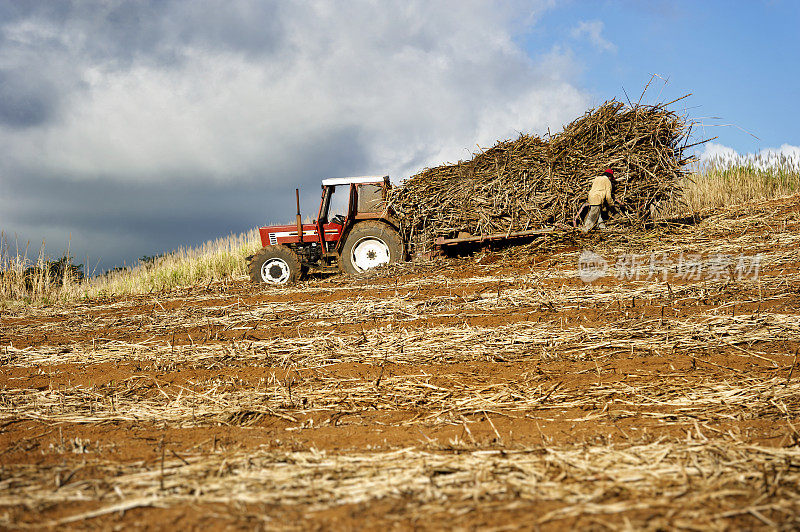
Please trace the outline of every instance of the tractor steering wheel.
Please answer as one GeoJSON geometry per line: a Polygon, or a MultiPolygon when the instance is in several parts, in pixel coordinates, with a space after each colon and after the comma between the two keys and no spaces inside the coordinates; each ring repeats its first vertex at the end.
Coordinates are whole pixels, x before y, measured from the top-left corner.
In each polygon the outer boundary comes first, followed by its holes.
{"type": "Polygon", "coordinates": [[[343,226],[345,222],[345,218],[343,215],[337,214],[330,221],[330,223],[334,223],[343,226]]]}

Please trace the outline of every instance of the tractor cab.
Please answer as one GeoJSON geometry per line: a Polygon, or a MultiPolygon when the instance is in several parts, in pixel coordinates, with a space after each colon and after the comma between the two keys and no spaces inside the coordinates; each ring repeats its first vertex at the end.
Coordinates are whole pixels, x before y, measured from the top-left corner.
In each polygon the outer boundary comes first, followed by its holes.
{"type": "MultiPolygon", "coordinates": [[[[332,231],[340,227],[343,229],[359,220],[382,218],[387,216],[386,207],[387,194],[391,186],[388,176],[364,176],[358,177],[333,178],[322,180],[322,196],[318,216],[314,223],[318,225],[320,232],[332,231]],[[328,227],[331,225],[339,227],[328,227]]],[[[336,242],[341,239],[337,237],[336,242]]]]}

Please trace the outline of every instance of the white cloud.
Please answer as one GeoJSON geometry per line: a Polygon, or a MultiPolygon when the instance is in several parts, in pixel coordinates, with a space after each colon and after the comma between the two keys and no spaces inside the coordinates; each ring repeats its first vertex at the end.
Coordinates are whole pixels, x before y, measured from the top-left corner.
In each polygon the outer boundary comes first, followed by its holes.
{"type": "Polygon", "coordinates": [[[739,154],[734,149],[718,143],[709,142],[704,144],[704,150],[699,158],[701,163],[705,163],[713,160],[732,161],[738,158],[739,154]]]}
{"type": "Polygon", "coordinates": [[[763,149],[758,153],[764,157],[775,157],[779,158],[782,157],[793,162],[795,164],[800,165],[800,146],[795,146],[787,144],[783,144],[778,148],[767,148],[763,149]]]}
{"type": "Polygon", "coordinates": [[[575,39],[580,39],[586,37],[595,46],[602,51],[612,52],[613,53],[617,51],[617,46],[603,37],[602,33],[604,29],[604,23],[598,19],[591,21],[582,21],[575,27],[571,30],[571,37],[575,39]]]}
{"type": "MultiPolygon", "coordinates": [[[[83,25],[68,23],[56,34],[51,24],[29,19],[7,29],[6,35],[16,36],[16,47],[0,48],[0,65],[10,64],[41,42],[58,43],[44,52],[50,62],[73,64],[75,79],[62,97],[57,119],[32,128],[0,128],[0,150],[6,170],[76,180],[99,177],[110,180],[154,182],[175,179],[237,180],[262,176],[266,180],[325,177],[330,173],[390,172],[396,177],[405,177],[426,165],[466,158],[478,142],[482,147],[523,132],[555,131],[586,109],[589,98],[571,83],[572,59],[556,52],[544,60],[562,69],[555,72],[534,63],[511,39],[517,13],[526,9],[534,16],[550,2],[496,5],[477,1],[429,2],[420,0],[397,4],[346,2],[278,3],[269,26],[276,33],[266,52],[255,52],[189,39],[152,44],[160,56],[175,55],[174,62],[154,59],[156,53],[150,49],[122,60],[86,52],[92,37],[83,25]]],[[[591,40],[601,39],[602,22],[581,25],[591,40]]]]}
{"type": "Polygon", "coordinates": [[[740,154],[732,148],[716,143],[705,143],[704,151],[699,156],[701,164],[719,163],[750,164],[758,168],[764,168],[777,165],[786,165],[794,167],[800,170],[800,146],[784,144],[777,148],[764,148],[755,153],[740,154]]]}

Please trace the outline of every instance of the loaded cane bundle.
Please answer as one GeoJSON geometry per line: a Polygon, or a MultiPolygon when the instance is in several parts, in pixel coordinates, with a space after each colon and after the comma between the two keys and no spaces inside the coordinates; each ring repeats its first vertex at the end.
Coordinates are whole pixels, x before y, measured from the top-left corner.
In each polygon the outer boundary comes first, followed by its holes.
{"type": "Polygon", "coordinates": [[[407,242],[415,243],[417,250],[428,247],[436,236],[453,237],[462,234],[477,236],[534,229],[558,223],[570,223],[575,212],[585,200],[593,178],[608,167],[615,171],[615,195],[630,220],[641,221],[651,215],[651,208],[667,201],[679,201],[687,164],[693,159],[683,155],[691,128],[684,118],[660,105],[640,105],[628,106],[612,99],[567,125],[562,132],[544,139],[534,135],[522,135],[514,140],[500,141],[491,148],[474,155],[471,160],[426,169],[410,178],[392,192],[391,201],[401,223],[401,229],[407,242]]]}

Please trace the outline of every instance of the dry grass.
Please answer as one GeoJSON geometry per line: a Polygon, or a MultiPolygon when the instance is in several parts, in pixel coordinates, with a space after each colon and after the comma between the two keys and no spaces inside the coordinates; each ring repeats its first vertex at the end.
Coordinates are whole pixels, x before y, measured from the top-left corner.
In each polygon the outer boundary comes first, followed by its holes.
{"type": "Polygon", "coordinates": [[[182,248],[157,259],[151,264],[141,264],[132,268],[114,272],[108,275],[96,277],[86,282],[81,288],[82,295],[91,299],[123,295],[162,292],[181,287],[207,284],[216,281],[246,275],[246,258],[262,246],[257,229],[245,233],[234,235],[207,242],[197,248],[182,248]]]}
{"type": "MultiPolygon", "coordinates": [[[[432,326],[425,322],[421,324],[369,327],[364,332],[340,333],[328,332],[276,337],[260,340],[247,337],[253,326],[240,326],[228,329],[236,331],[238,340],[215,339],[213,327],[190,343],[176,346],[162,340],[132,343],[98,340],[89,344],[18,349],[7,345],[0,354],[3,365],[25,367],[63,363],[134,363],[153,369],[169,369],[170,365],[187,364],[211,368],[236,362],[259,366],[317,368],[340,363],[379,363],[424,364],[463,361],[516,361],[537,358],[572,360],[595,359],[605,353],[655,353],[664,355],[680,350],[700,352],[724,346],[747,357],[763,356],[762,352],[749,346],[759,342],[794,341],[800,334],[799,316],[764,312],[732,316],[735,303],[727,305],[728,315],[701,314],[686,318],[661,317],[642,319],[641,313],[631,308],[629,298],[620,310],[615,299],[607,303],[599,302],[599,308],[608,310],[603,317],[611,322],[605,325],[587,324],[580,319],[566,320],[555,314],[552,319],[495,326],[432,326]]],[[[169,329],[161,329],[160,335],[169,335],[169,329]]]]}
{"type": "Polygon", "coordinates": [[[800,406],[800,382],[782,377],[757,377],[722,369],[735,378],[720,380],[678,372],[659,375],[654,381],[652,375],[632,376],[624,381],[575,386],[550,383],[546,377],[529,372],[512,379],[497,379],[493,382],[477,383],[472,379],[451,375],[443,376],[425,373],[379,377],[379,370],[368,378],[344,378],[321,374],[303,377],[296,371],[279,376],[272,371],[256,382],[245,382],[235,377],[215,378],[178,385],[150,376],[136,377],[100,386],[55,387],[46,390],[6,389],[0,399],[0,420],[36,420],[45,424],[66,423],[96,424],[117,421],[166,424],[183,427],[222,423],[232,425],[251,425],[269,417],[304,423],[300,428],[335,426],[343,414],[359,416],[376,412],[404,412],[410,416],[403,424],[458,425],[468,421],[466,416],[490,412],[509,418],[547,419],[556,416],[575,422],[589,422],[610,417],[612,407],[614,421],[626,418],[668,420],[673,423],[697,420],[714,423],[721,420],[779,419],[797,411],[800,406]],[[566,409],[579,409],[570,414],[566,409]]]}
{"type": "Polygon", "coordinates": [[[22,250],[15,246],[13,250],[4,235],[0,235],[0,309],[14,303],[22,304],[41,303],[47,304],[70,301],[74,299],[73,292],[80,282],[73,278],[73,272],[69,267],[59,279],[55,277],[51,268],[51,259],[46,255],[44,244],[40,247],[36,258],[32,260],[28,259],[29,247],[22,250]]]}
{"type": "MultiPolygon", "coordinates": [[[[682,441],[662,441],[621,445],[596,445],[589,449],[570,446],[507,450],[436,450],[405,449],[387,452],[335,454],[317,451],[280,452],[264,450],[252,453],[222,451],[172,455],[156,464],[95,464],[90,479],[69,482],[75,472],[60,466],[7,466],[0,489],[0,505],[22,504],[45,509],[50,505],[92,500],[98,503],[95,509],[50,522],[38,522],[37,526],[56,526],[138,507],[214,503],[259,504],[261,525],[287,527],[270,519],[269,508],[301,507],[306,519],[313,518],[313,512],[340,506],[403,499],[403,510],[418,517],[437,516],[453,519],[479,504],[483,512],[522,509],[532,512],[530,524],[540,525],[580,516],[609,517],[624,515],[624,521],[613,519],[617,529],[625,521],[630,529],[661,530],[665,529],[720,530],[736,527],[737,517],[748,516],[750,526],[793,529],[800,525],[800,467],[800,448],[771,448],[746,444],[730,434],[710,441],[699,426],[682,441]]],[[[26,525],[7,521],[0,524],[12,528],[26,525]]]]}
{"type": "Polygon", "coordinates": [[[790,159],[784,156],[763,156],[759,155],[749,159],[731,160],[712,159],[705,164],[687,180],[685,187],[685,200],[692,212],[699,212],[711,209],[747,203],[754,201],[780,197],[800,192],[800,161],[790,159]]]}
{"type": "Polygon", "coordinates": [[[67,277],[61,282],[54,282],[44,266],[48,261],[43,244],[35,261],[28,260],[26,252],[13,251],[5,244],[2,250],[0,268],[3,274],[0,280],[0,308],[19,303],[45,305],[61,302],[73,302],[83,299],[102,299],[118,296],[164,292],[183,286],[205,285],[220,280],[240,277],[246,274],[246,258],[262,246],[256,229],[249,232],[218,239],[193,248],[182,248],[148,262],[98,275],[79,282],[67,277]],[[25,270],[33,266],[38,266],[39,273],[32,277],[25,275],[25,270]]]}

